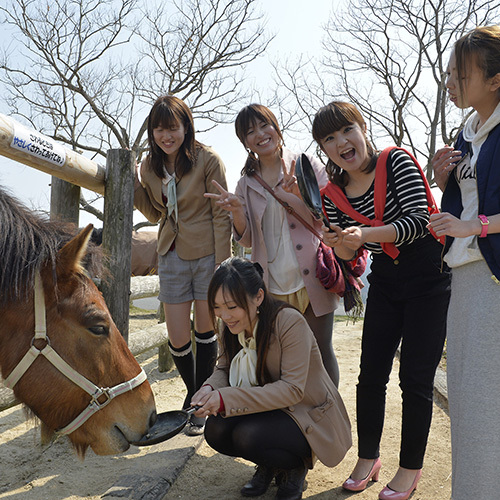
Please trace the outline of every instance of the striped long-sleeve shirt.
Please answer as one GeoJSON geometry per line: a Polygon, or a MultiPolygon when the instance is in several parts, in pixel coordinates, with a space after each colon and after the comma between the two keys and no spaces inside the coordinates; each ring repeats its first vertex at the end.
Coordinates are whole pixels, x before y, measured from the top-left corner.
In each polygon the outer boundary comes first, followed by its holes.
{"type": "MultiPolygon", "coordinates": [[[[388,171],[387,175],[388,179],[387,188],[386,205],[382,222],[394,225],[397,234],[395,242],[395,246],[404,246],[428,234],[427,225],[429,221],[429,216],[426,193],[424,182],[418,168],[407,153],[394,148],[390,153],[387,165],[388,171]],[[389,170],[392,165],[392,175],[389,170]]],[[[351,226],[367,227],[363,224],[354,220],[339,210],[325,194],[324,199],[325,210],[330,223],[337,225],[344,229],[351,226]]],[[[354,209],[361,214],[371,219],[375,219],[374,208],[374,182],[369,189],[363,196],[347,198],[354,209]]],[[[364,246],[368,250],[379,254],[383,251],[380,243],[367,242],[364,246]]]]}

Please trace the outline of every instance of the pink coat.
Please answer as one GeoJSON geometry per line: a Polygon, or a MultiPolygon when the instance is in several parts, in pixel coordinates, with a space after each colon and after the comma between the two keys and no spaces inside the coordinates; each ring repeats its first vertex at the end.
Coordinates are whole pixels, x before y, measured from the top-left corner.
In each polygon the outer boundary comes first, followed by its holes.
{"type": "MultiPolygon", "coordinates": [[[[318,317],[332,312],[337,308],[339,300],[337,295],[326,291],[316,277],[316,253],[320,240],[306,228],[292,215],[288,213],[286,215],[295,252],[302,276],[314,314],[318,317]]],[[[268,271],[267,267],[268,257],[262,229],[262,219],[267,203],[264,189],[255,178],[244,175],[238,182],[235,193],[242,201],[247,221],[245,232],[240,237],[233,228],[233,233],[236,240],[242,247],[252,248],[251,260],[260,263],[264,270],[264,278],[267,285],[268,279],[268,271]]],[[[314,218],[302,200],[293,194],[285,192],[279,185],[275,190],[275,194],[294,208],[300,216],[320,231],[322,223],[314,218]]],[[[309,157],[315,171],[320,189],[327,183],[327,174],[322,164],[317,159],[309,157]]],[[[283,156],[288,167],[299,156],[284,147],[283,156]]],[[[280,179],[284,175],[280,172],[280,179]]]]}

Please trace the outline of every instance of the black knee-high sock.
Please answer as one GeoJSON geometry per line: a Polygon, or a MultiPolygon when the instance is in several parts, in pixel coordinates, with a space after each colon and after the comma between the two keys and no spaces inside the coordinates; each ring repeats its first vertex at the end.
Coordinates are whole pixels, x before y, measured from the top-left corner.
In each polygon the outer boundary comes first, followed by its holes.
{"type": "Polygon", "coordinates": [[[217,341],[217,336],[215,335],[213,330],[203,333],[195,332],[196,348],[196,390],[198,390],[208,378],[212,375],[217,357],[218,346],[217,341]]]}
{"type": "Polygon", "coordinates": [[[195,378],[195,371],[194,358],[192,350],[191,341],[179,348],[174,348],[168,340],[169,349],[171,353],[177,369],[187,388],[187,395],[183,404],[183,408],[189,407],[192,397],[196,391],[195,378]]]}

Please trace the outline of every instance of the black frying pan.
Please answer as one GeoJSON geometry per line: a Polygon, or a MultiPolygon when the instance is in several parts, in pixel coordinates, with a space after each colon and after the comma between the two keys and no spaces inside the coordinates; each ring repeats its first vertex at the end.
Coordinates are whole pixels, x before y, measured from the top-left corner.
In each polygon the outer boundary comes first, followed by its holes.
{"type": "Polygon", "coordinates": [[[312,166],[308,158],[305,154],[301,154],[297,159],[295,165],[295,175],[297,179],[298,187],[304,202],[309,209],[317,219],[322,219],[325,226],[329,228],[329,221],[323,212],[320,192],[316,177],[312,166]]]}
{"type": "Polygon", "coordinates": [[[156,444],[171,438],[181,432],[188,422],[190,415],[199,409],[199,407],[192,407],[186,410],[178,410],[170,411],[158,414],[156,421],[147,434],[138,441],[134,442],[130,443],[137,446],[146,446],[156,444]]]}

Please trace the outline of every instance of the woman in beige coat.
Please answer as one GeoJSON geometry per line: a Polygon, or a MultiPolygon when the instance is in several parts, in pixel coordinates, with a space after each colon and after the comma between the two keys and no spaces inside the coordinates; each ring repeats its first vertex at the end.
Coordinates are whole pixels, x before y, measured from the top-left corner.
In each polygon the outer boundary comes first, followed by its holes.
{"type": "Polygon", "coordinates": [[[260,264],[235,257],[224,262],[215,273],[209,286],[208,302],[211,313],[222,320],[223,327],[219,334],[221,353],[214,373],[194,396],[191,403],[202,407],[195,414],[201,417],[211,415],[206,424],[205,437],[208,443],[220,453],[244,458],[257,464],[257,473],[241,490],[242,496],[257,496],[264,493],[275,476],[279,485],[276,499],[285,500],[300,499],[307,470],[312,467],[316,457],[331,468],[340,462],[351,445],[351,434],[349,420],[341,397],[324,367],[316,341],[303,316],[297,310],[269,295],[263,280],[263,270],[260,264]]]}
{"type": "MultiPolygon", "coordinates": [[[[190,109],[183,101],[173,96],[162,96],[153,105],[148,118],[148,131],[149,153],[143,162],[135,186],[134,205],[152,222],[159,222],[158,241],[160,292],[158,299],[163,303],[169,337],[168,343],[176,366],[187,388],[186,407],[192,396],[213,370],[217,354],[217,344],[213,324],[208,311],[206,296],[209,282],[216,266],[231,255],[231,227],[228,213],[202,195],[208,190],[215,190],[211,181],[226,185],[224,164],[214,151],[195,140],[194,124],[190,109]],[[194,301],[196,358],[191,350],[191,309],[194,301]]],[[[204,420],[192,418],[187,429],[188,434],[202,434],[204,420]]]]}

